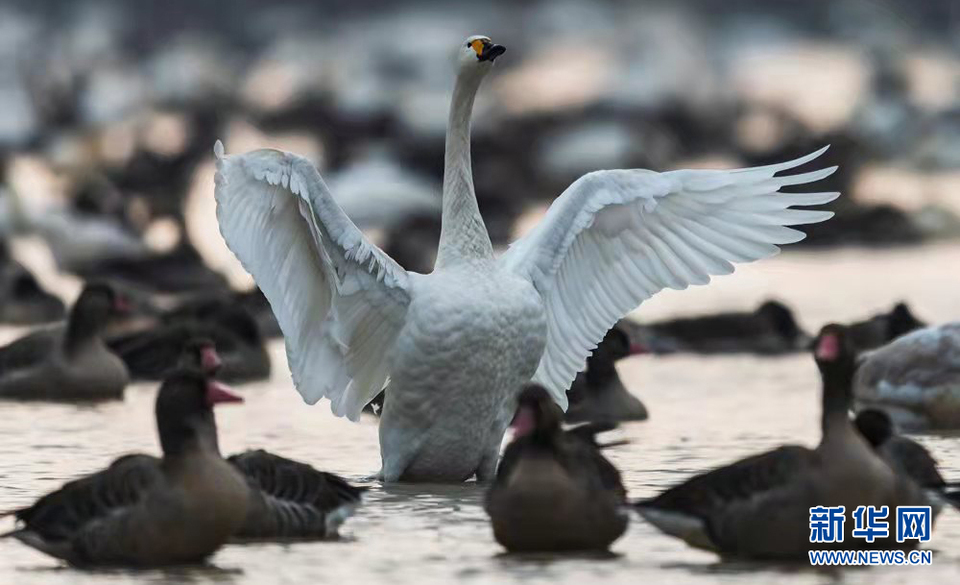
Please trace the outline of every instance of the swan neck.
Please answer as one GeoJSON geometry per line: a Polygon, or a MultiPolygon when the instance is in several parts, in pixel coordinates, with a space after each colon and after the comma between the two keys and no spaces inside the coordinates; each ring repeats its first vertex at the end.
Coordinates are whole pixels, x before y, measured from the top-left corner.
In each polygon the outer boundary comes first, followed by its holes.
{"type": "Polygon", "coordinates": [[[472,110],[476,94],[483,77],[475,72],[462,72],[457,78],[452,98],[445,143],[445,165],[443,187],[442,226],[436,268],[461,261],[473,259],[485,259],[493,257],[492,245],[484,223],[480,214],[474,190],[470,149],[470,130],[472,110]]]}

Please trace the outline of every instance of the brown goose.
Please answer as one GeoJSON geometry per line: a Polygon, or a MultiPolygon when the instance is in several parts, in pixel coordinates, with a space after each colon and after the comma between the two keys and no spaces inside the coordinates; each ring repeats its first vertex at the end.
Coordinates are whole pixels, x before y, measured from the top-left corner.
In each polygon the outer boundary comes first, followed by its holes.
{"type": "Polygon", "coordinates": [[[567,393],[569,406],[564,419],[571,423],[591,421],[619,422],[644,420],[648,418],[647,408],[637,398],[626,389],[616,369],[615,363],[619,360],[644,351],[639,345],[630,343],[628,335],[617,326],[610,329],[597,347],[587,359],[586,369],[578,374],[567,393]]]}
{"type": "Polygon", "coordinates": [[[271,369],[270,358],[255,318],[245,309],[230,302],[223,301],[210,303],[193,311],[173,312],[165,315],[162,322],[149,329],[109,338],[107,344],[124,362],[133,378],[137,380],[159,380],[172,367],[177,364],[186,343],[197,337],[209,338],[214,341],[223,363],[218,372],[219,378],[230,383],[239,383],[265,379],[269,377],[271,369]]]}
{"type": "Polygon", "coordinates": [[[495,539],[510,552],[563,551],[604,551],[625,532],[629,518],[625,510],[626,492],[617,469],[602,455],[594,437],[596,433],[612,426],[588,425],[564,432],[561,427],[562,414],[543,387],[531,384],[521,394],[513,426],[516,438],[506,449],[495,479],[486,496],[485,509],[491,518],[495,539]]]}
{"type": "Polygon", "coordinates": [[[789,307],[777,300],[768,300],[751,312],[727,312],[698,316],[678,318],[645,324],[636,323],[628,319],[621,319],[620,323],[634,340],[641,342],[651,353],[663,354],[680,352],[706,354],[751,353],[762,355],[776,355],[806,350],[811,337],[801,329],[789,307]]]}
{"type": "Polygon", "coordinates": [[[846,534],[842,548],[892,548],[914,546],[915,540],[897,545],[893,529],[888,539],[878,539],[870,545],[863,539],[850,538],[854,524],[852,513],[860,505],[889,506],[930,504],[918,486],[906,477],[897,474],[877,456],[853,426],[848,414],[852,399],[852,381],[855,368],[855,352],[843,326],[829,325],[821,330],[815,345],[815,356],[823,381],[822,439],[816,449],[790,445],[751,457],[697,476],[650,499],[636,504],[638,512],[662,531],[685,540],[690,545],[727,555],[771,559],[807,559],[807,550],[828,548],[835,545],[810,543],[810,507],[845,505],[847,517],[845,524],[846,534]]]}
{"type": "Polygon", "coordinates": [[[161,387],[156,400],[156,418],[163,454],[162,459],[140,454],[121,457],[105,470],[71,482],[38,500],[34,505],[14,512],[22,527],[8,534],[45,553],[75,565],[159,566],[200,562],[211,555],[240,529],[248,513],[249,489],[243,476],[220,456],[212,407],[216,404],[243,400],[198,369],[180,369],[168,377],[161,387]]]}
{"type": "MultiPolygon", "coordinates": [[[[338,527],[359,507],[364,489],[350,485],[346,480],[334,474],[320,471],[309,465],[261,450],[251,450],[229,457],[228,461],[247,479],[251,497],[246,518],[242,526],[233,536],[238,540],[325,539],[338,537],[338,527]]],[[[180,361],[182,367],[200,368],[211,376],[215,376],[223,365],[212,340],[196,338],[187,343],[180,361]]]]}
{"type": "Polygon", "coordinates": [[[955,491],[956,485],[947,483],[941,474],[936,461],[927,449],[917,442],[905,436],[897,434],[892,420],[884,411],[877,409],[864,409],[856,415],[855,426],[882,459],[895,470],[908,476],[923,488],[939,492],[954,506],[960,508],[960,492],[955,491]]]}
{"type": "Polygon", "coordinates": [[[64,304],[59,298],[43,289],[31,272],[12,257],[5,239],[0,239],[0,323],[16,325],[31,325],[62,320],[66,312],[64,304]]]}
{"type": "Polygon", "coordinates": [[[37,331],[20,338],[0,349],[0,398],[50,400],[99,400],[121,398],[129,377],[123,362],[106,347],[102,340],[102,333],[111,320],[127,310],[126,299],[106,284],[88,284],[83,290],[71,310],[66,324],[37,331]]]}
{"type": "Polygon", "coordinates": [[[849,325],[849,333],[852,343],[860,353],[880,347],[906,334],[926,326],[924,322],[916,318],[906,303],[899,302],[889,312],[876,314],[864,320],[849,325]]]}

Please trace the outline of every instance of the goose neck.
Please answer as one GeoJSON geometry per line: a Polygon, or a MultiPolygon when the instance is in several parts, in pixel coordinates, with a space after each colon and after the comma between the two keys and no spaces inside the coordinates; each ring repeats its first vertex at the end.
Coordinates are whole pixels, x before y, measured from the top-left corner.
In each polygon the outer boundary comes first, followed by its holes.
{"type": "Polygon", "coordinates": [[[822,429],[825,436],[831,428],[851,426],[849,415],[853,400],[852,390],[853,380],[852,370],[837,368],[836,371],[826,369],[822,370],[823,391],[822,396],[822,429]]]}

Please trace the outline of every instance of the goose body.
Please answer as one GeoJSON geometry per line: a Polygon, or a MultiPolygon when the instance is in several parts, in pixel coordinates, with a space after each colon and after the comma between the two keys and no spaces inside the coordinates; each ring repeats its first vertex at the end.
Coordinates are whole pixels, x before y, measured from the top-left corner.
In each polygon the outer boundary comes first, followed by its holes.
{"type": "Polygon", "coordinates": [[[811,338],[799,327],[790,308],[777,301],[766,301],[753,312],[735,312],[673,319],[646,324],[637,324],[625,319],[620,321],[636,340],[654,353],[668,353],[685,352],[706,354],[751,353],[762,355],[775,355],[805,350],[811,338]]]}
{"type": "Polygon", "coordinates": [[[852,399],[851,381],[855,367],[853,346],[842,327],[827,325],[817,340],[817,358],[824,381],[823,396],[822,440],[815,449],[790,445],[744,459],[694,477],[650,499],[637,503],[637,509],[642,516],[666,533],[682,539],[692,546],[732,556],[766,559],[807,560],[807,551],[829,548],[906,548],[917,545],[916,541],[897,543],[892,529],[889,537],[872,543],[850,537],[854,524],[852,513],[859,506],[919,506],[931,504],[919,486],[908,476],[894,470],[878,456],[851,423],[848,412],[852,399]],[[845,538],[840,544],[811,543],[810,507],[846,506],[845,538]]]}
{"type": "Polygon", "coordinates": [[[159,380],[178,363],[185,346],[194,338],[208,338],[215,344],[222,363],[218,371],[218,378],[231,383],[246,382],[268,378],[271,370],[271,363],[257,321],[247,310],[224,300],[201,307],[197,307],[195,311],[185,311],[164,315],[159,323],[148,329],[113,337],[108,340],[109,347],[124,361],[132,378],[140,380],[159,380]]]}
{"type": "Polygon", "coordinates": [[[129,379],[125,365],[103,342],[101,335],[109,320],[124,309],[124,301],[113,289],[105,285],[95,284],[86,286],[72,309],[66,324],[36,331],[0,348],[0,398],[28,400],[100,400],[121,398],[129,379]]]}
{"type": "Polygon", "coordinates": [[[441,233],[436,263],[431,274],[409,273],[367,239],[340,208],[313,164],[298,155],[267,149],[227,157],[220,142],[215,145],[217,216],[223,238],[268,298],[283,333],[294,385],[308,404],[328,397],[333,413],[353,419],[387,384],[379,431],[383,480],[460,482],[475,474],[480,480],[492,480],[501,441],[523,384],[532,380],[545,386],[562,409],[567,407],[566,391],[589,354],[618,319],[660,290],[707,283],[712,275],[731,273],[735,262],[751,261],[778,253],[777,245],[799,241],[805,234],[784,226],[824,221],[830,212],[790,209],[794,205],[818,205],[835,199],[838,193],[777,194],[780,187],[807,183],[827,177],[835,168],[783,176],[776,175],[814,160],[823,150],[788,163],[734,171],[673,171],[620,170],[589,173],[572,184],[552,205],[541,224],[497,259],[474,195],[470,148],[470,119],[475,95],[495,58],[505,50],[485,37],[471,37],[459,48],[459,70],[452,97],[446,141],[441,233]]]}
{"type": "Polygon", "coordinates": [[[960,494],[953,492],[941,474],[937,462],[929,451],[921,444],[906,436],[897,433],[891,419],[885,412],[875,409],[866,409],[859,412],[855,420],[856,427],[881,458],[894,470],[909,477],[916,483],[923,488],[940,492],[948,498],[954,506],[960,507],[960,494]]]}
{"type": "Polygon", "coordinates": [[[123,456],[104,470],[70,482],[28,507],[12,512],[22,526],[8,534],[45,553],[77,565],[156,566],[200,562],[229,540],[251,541],[336,538],[339,528],[360,503],[362,491],[337,476],[262,450],[248,451],[224,459],[219,452],[216,426],[211,407],[220,402],[235,402],[243,400],[213,379],[221,363],[211,340],[197,338],[185,345],[178,366],[169,372],[157,398],[157,424],[164,453],[162,458],[141,454],[123,456]]]}
{"type": "Polygon", "coordinates": [[[47,323],[63,319],[66,312],[64,304],[59,298],[42,288],[32,273],[11,256],[6,241],[0,241],[0,323],[16,325],[34,325],[40,323],[47,323]]]}
{"type": "Polygon", "coordinates": [[[352,486],[339,476],[318,470],[307,464],[292,460],[261,450],[252,450],[229,457],[228,462],[242,473],[248,484],[251,496],[245,521],[233,537],[240,540],[325,539],[338,537],[338,527],[359,507],[363,489],[352,486]]]}
{"type": "Polygon", "coordinates": [[[960,321],[937,326],[929,327],[911,332],[876,350],[865,355],[858,370],[855,383],[855,395],[858,408],[880,408],[887,412],[902,429],[938,428],[943,429],[960,429],[960,321]]]}
{"type": "Polygon", "coordinates": [[[889,312],[875,314],[868,318],[849,325],[849,330],[853,344],[861,352],[872,350],[880,347],[908,333],[926,326],[926,324],[915,317],[908,306],[902,302],[896,304],[889,312]]]}
{"type": "Polygon", "coordinates": [[[612,422],[644,420],[648,418],[648,411],[641,401],[627,390],[616,369],[616,361],[645,350],[642,346],[631,345],[628,335],[618,325],[610,330],[587,360],[587,369],[578,374],[567,393],[569,400],[569,406],[564,420],[571,423],[594,421],[612,422]]]}
{"type": "Polygon", "coordinates": [[[515,423],[516,438],[506,449],[495,480],[486,494],[485,509],[490,517],[496,540],[510,552],[605,551],[627,529],[626,492],[617,469],[603,455],[595,439],[596,433],[612,427],[586,425],[566,432],[561,429],[560,411],[542,387],[531,385],[521,393],[515,423]]]}
{"type": "Polygon", "coordinates": [[[130,455],[120,458],[105,470],[68,483],[14,514],[22,526],[9,535],[42,552],[76,565],[158,566],[202,562],[238,531],[246,517],[250,495],[244,477],[220,456],[211,408],[216,402],[236,401],[240,398],[210,381],[206,375],[197,370],[182,370],[172,374],[163,384],[157,398],[157,423],[164,454],[161,459],[147,455],[130,455]]]}

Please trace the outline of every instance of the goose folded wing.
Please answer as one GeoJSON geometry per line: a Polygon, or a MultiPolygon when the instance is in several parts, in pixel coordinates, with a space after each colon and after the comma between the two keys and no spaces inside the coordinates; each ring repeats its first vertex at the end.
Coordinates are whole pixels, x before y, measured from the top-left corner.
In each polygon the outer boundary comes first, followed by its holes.
{"type": "Polygon", "coordinates": [[[705,518],[712,512],[737,501],[747,500],[788,485],[804,477],[817,465],[818,459],[815,452],[800,446],[784,446],[774,450],[746,458],[724,467],[698,475],[650,500],[639,502],[640,507],[651,506],[661,510],[668,510],[705,518]]]}
{"type": "Polygon", "coordinates": [[[31,506],[14,512],[16,519],[23,524],[23,528],[38,534],[48,541],[67,540],[85,525],[123,509],[137,504],[152,487],[164,481],[159,459],[146,455],[128,455],[118,459],[105,469],[85,477],[69,482],[59,489],[44,496],[31,506]]]}
{"type": "Polygon", "coordinates": [[[879,449],[881,456],[896,470],[901,471],[923,488],[942,488],[946,486],[946,482],[940,473],[936,461],[927,449],[907,437],[895,436],[885,442],[879,449]]]}
{"type": "Polygon", "coordinates": [[[313,403],[326,396],[335,414],[357,420],[364,405],[381,390],[389,374],[385,358],[403,323],[409,301],[408,274],[387,255],[370,243],[336,203],[315,167],[300,156],[266,148],[237,156],[224,156],[221,142],[214,147],[218,158],[216,181],[217,218],[226,243],[255,280],[270,303],[282,331],[293,382],[307,403],[313,403]]]}
{"type": "Polygon", "coordinates": [[[364,489],[350,485],[346,480],[334,474],[320,471],[306,464],[278,456],[262,450],[255,450],[232,456],[227,460],[244,475],[254,492],[253,506],[243,527],[237,537],[242,538],[295,538],[332,536],[331,529],[348,514],[359,504],[364,489]],[[337,516],[336,521],[328,520],[332,515],[337,516]]]}
{"type": "Polygon", "coordinates": [[[791,208],[830,203],[839,193],[778,193],[782,187],[809,183],[830,176],[837,167],[777,177],[778,173],[799,167],[821,155],[826,148],[796,160],[770,166],[733,170],[683,170],[661,173],[644,170],[617,170],[592,172],[575,181],[551,206],[542,222],[530,233],[513,244],[500,260],[503,266],[529,279],[543,298],[547,315],[547,344],[533,380],[545,386],[559,405],[566,408],[566,391],[589,354],[619,319],[663,288],[683,289],[692,284],[706,284],[712,276],[732,273],[734,262],[749,262],[777,254],[779,245],[800,241],[806,234],[786,226],[821,222],[832,216],[831,212],[791,208]]]}

